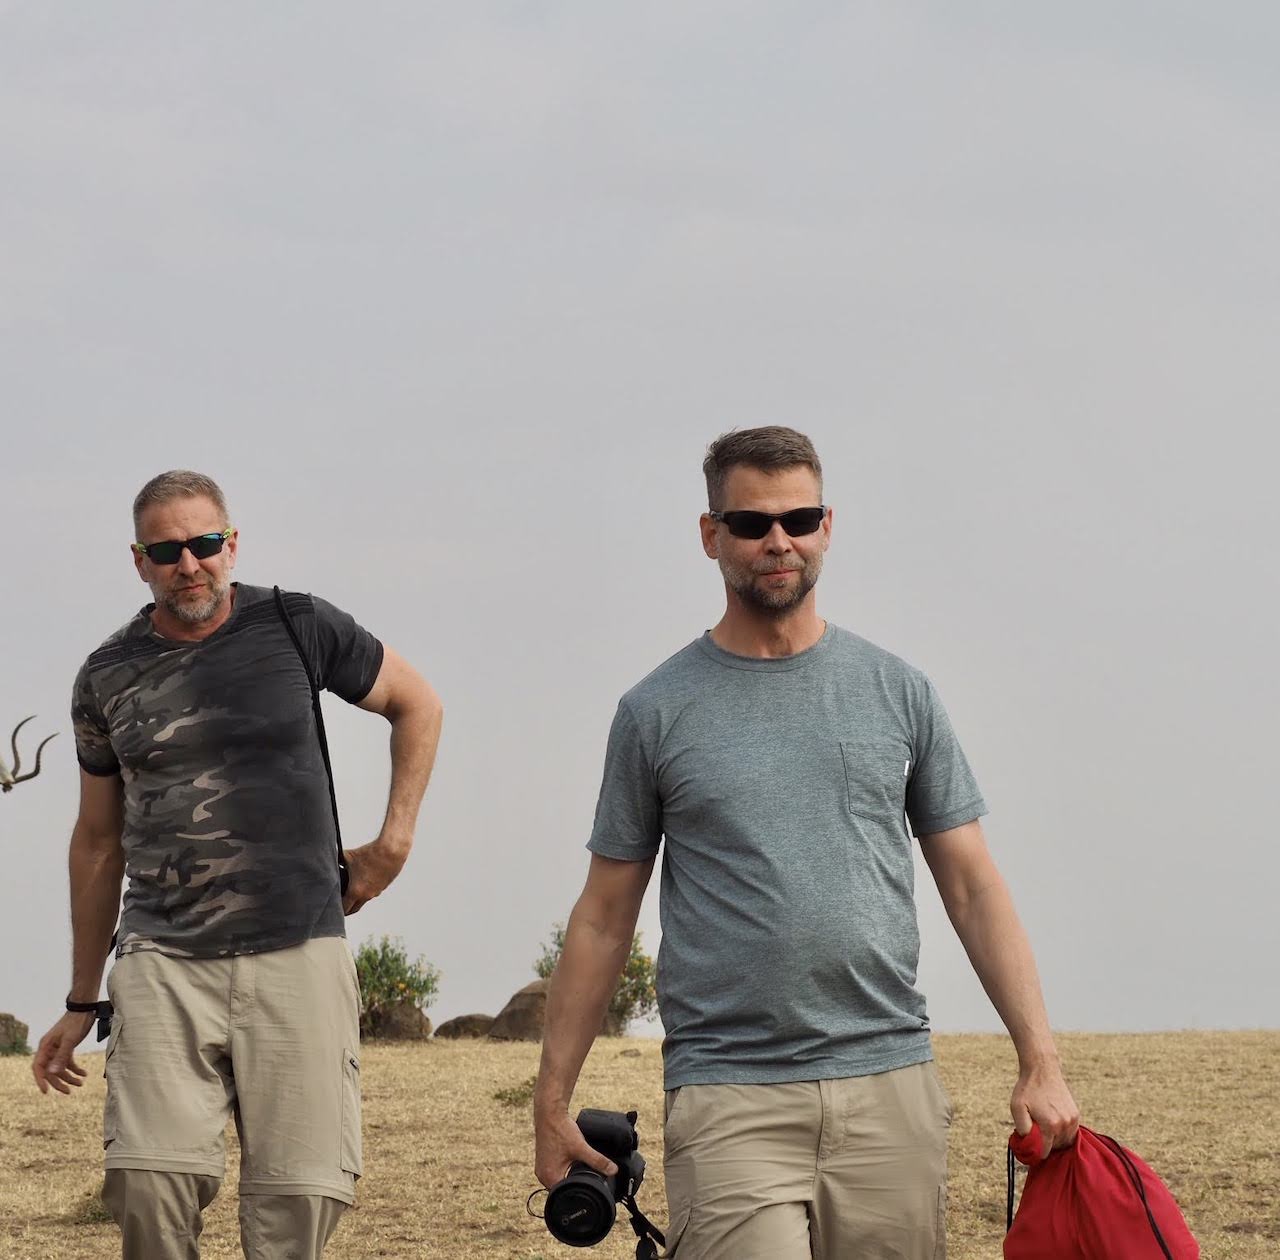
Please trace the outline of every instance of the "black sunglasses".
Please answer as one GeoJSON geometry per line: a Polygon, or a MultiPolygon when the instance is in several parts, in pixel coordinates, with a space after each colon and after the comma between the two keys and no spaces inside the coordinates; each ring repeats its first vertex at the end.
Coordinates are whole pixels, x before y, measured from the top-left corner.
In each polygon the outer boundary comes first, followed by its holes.
{"type": "Polygon", "coordinates": [[[819,529],[827,511],[825,506],[799,508],[780,514],[771,514],[757,511],[743,510],[722,512],[711,511],[707,514],[714,520],[725,523],[733,537],[757,540],[764,538],[771,530],[775,522],[779,523],[788,536],[794,537],[812,534],[819,529]]]}
{"type": "Polygon", "coordinates": [[[208,533],[184,540],[167,540],[146,544],[134,541],[132,548],[136,553],[146,556],[153,564],[172,565],[180,560],[183,549],[189,549],[195,559],[201,560],[209,558],[221,552],[225,542],[235,531],[229,527],[220,533],[208,533]]]}

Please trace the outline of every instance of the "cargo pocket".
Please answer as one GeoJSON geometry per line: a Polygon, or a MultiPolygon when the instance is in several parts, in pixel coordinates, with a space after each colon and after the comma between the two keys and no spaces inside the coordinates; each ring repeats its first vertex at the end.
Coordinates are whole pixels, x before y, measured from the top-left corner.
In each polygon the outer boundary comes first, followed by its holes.
{"type": "Polygon", "coordinates": [[[906,788],[910,766],[910,751],[906,743],[889,738],[876,740],[853,740],[840,742],[846,780],[848,806],[852,813],[867,817],[900,819],[904,813],[906,788]]]}
{"type": "Polygon", "coordinates": [[[119,1124],[119,1083],[112,1078],[118,1075],[118,1064],[113,1064],[112,1060],[118,1050],[123,1023],[121,1015],[117,1012],[113,1016],[104,1056],[104,1077],[106,1081],[106,1096],[104,1106],[103,1131],[103,1147],[106,1151],[118,1136],[119,1124]]]}
{"type": "Polygon", "coordinates": [[[360,1065],[357,1053],[346,1049],[343,1054],[342,1071],[342,1102],[340,1156],[341,1169],[358,1177],[362,1175],[361,1107],[360,1094],[360,1065]]]}

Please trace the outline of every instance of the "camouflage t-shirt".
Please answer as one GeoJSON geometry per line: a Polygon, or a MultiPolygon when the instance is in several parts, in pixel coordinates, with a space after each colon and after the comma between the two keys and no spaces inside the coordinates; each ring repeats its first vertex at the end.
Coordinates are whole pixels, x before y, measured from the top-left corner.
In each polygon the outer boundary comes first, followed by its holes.
{"type": "MultiPolygon", "coordinates": [[[[179,956],[214,957],[284,948],[317,937],[344,935],[332,813],[306,672],[279,614],[271,589],[236,583],[232,615],[210,637],[197,643],[164,639],[152,629],[150,604],[88,657],[76,678],[72,713],[79,763],[89,774],[122,776],[124,793],[123,845],[128,878],[118,952],[152,949],[179,956]]],[[[318,684],[354,704],[369,692],[382,665],[383,645],[348,615],[316,596],[289,593],[284,598],[318,684]]]]}

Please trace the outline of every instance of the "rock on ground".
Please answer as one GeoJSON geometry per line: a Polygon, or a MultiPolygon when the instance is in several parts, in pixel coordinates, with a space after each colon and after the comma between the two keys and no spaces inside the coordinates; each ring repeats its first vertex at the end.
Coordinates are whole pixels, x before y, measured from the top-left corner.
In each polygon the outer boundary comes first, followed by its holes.
{"type": "MultiPolygon", "coordinates": [[[[539,1041],[542,1037],[545,1020],[546,1003],[550,980],[540,979],[532,982],[514,994],[496,1018],[488,1033],[488,1037],[499,1040],[512,1040],[539,1041]]],[[[610,1012],[606,1012],[599,1035],[621,1036],[626,1027],[610,1012]]]]}
{"type": "Polygon", "coordinates": [[[487,1035],[495,1021],[493,1016],[482,1014],[470,1014],[459,1016],[444,1022],[435,1029],[435,1037],[448,1039],[467,1038],[479,1038],[487,1035]]]}
{"type": "Polygon", "coordinates": [[[433,1028],[427,1016],[413,1002],[401,1002],[388,1007],[385,1011],[365,1015],[362,1030],[365,1036],[388,1040],[420,1040],[430,1037],[433,1028]]]}

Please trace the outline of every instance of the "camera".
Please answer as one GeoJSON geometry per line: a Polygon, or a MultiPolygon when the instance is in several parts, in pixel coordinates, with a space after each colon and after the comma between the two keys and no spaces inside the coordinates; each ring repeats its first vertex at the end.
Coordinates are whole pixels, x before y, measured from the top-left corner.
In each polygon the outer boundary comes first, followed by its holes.
{"type": "Polygon", "coordinates": [[[613,1161],[619,1171],[609,1178],[579,1161],[573,1162],[567,1175],[548,1192],[544,1212],[546,1227],[556,1239],[570,1246],[592,1247],[608,1235],[616,1220],[618,1201],[634,1209],[634,1196],[644,1178],[645,1160],[638,1150],[637,1111],[623,1113],[594,1109],[582,1109],[576,1123],[588,1145],[613,1161]]]}

